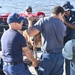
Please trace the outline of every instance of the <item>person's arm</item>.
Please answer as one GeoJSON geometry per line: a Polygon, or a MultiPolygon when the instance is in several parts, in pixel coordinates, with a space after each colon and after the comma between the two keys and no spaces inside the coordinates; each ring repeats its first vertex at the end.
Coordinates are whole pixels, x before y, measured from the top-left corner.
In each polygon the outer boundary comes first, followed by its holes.
{"type": "Polygon", "coordinates": [[[34,21],[35,17],[30,16],[29,18],[28,16],[28,27],[27,32],[29,36],[34,36],[39,33],[39,29],[38,31],[37,29],[33,27],[32,22],[34,21]]]}
{"type": "Polygon", "coordinates": [[[75,23],[74,25],[67,22],[63,19],[62,21],[63,21],[65,25],[73,29],[75,29],[75,23]]]}
{"type": "Polygon", "coordinates": [[[38,63],[39,62],[35,59],[30,51],[31,50],[27,47],[23,47],[22,49],[24,53],[30,61],[31,61],[33,66],[36,67],[37,67],[38,63]]]}

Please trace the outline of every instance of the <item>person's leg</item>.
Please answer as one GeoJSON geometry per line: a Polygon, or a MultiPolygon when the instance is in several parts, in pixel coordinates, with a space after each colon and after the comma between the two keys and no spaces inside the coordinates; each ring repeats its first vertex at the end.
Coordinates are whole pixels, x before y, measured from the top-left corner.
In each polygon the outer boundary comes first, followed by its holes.
{"type": "Polygon", "coordinates": [[[72,62],[71,60],[70,65],[70,75],[75,75],[75,62],[72,62]]]}
{"type": "Polygon", "coordinates": [[[55,65],[53,69],[53,70],[50,75],[62,75],[63,73],[63,69],[64,59],[61,53],[60,53],[55,56],[58,56],[56,62],[55,61],[55,65]]]}
{"type": "Polygon", "coordinates": [[[50,54],[46,53],[44,54],[43,54],[42,58],[39,64],[38,71],[38,75],[49,75],[50,74],[51,75],[51,73],[55,64],[57,55],[56,58],[54,54],[50,54]]]}
{"type": "Polygon", "coordinates": [[[10,65],[8,69],[8,70],[10,74],[11,75],[32,75],[29,70],[26,64],[22,63],[15,65],[10,65]]]}
{"type": "Polygon", "coordinates": [[[65,69],[66,75],[70,75],[70,60],[65,59],[65,69]]]}

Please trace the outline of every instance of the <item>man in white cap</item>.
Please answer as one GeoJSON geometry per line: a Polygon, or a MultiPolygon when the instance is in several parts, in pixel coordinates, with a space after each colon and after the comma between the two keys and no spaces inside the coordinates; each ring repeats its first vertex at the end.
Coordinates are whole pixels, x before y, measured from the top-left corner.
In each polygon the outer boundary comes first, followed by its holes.
{"type": "Polygon", "coordinates": [[[70,62],[70,75],[75,75],[75,39],[71,39],[73,40],[69,40],[65,45],[62,51],[62,53],[65,59],[68,59],[70,62]]]}

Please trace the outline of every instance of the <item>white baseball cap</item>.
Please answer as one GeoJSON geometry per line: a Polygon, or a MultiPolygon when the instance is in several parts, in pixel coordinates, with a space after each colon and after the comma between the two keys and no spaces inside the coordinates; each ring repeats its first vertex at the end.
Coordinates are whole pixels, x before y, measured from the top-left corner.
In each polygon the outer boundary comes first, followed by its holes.
{"type": "Polygon", "coordinates": [[[69,60],[72,60],[73,58],[73,50],[72,49],[73,45],[72,40],[71,40],[67,42],[62,50],[62,53],[64,57],[65,58],[69,60]]]}

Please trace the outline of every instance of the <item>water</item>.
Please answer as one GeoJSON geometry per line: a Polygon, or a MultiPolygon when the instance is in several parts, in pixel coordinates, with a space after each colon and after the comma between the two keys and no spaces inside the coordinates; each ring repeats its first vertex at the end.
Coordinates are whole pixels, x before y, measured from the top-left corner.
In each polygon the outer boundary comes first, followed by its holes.
{"type": "MultiPolygon", "coordinates": [[[[60,0],[62,1],[58,0],[0,0],[0,8],[1,6],[0,11],[0,15],[10,12],[11,13],[12,12],[23,13],[25,11],[25,7],[29,5],[32,6],[33,10],[33,13],[38,13],[36,12],[41,11],[45,13],[47,17],[48,16],[49,16],[51,12],[51,10],[52,10],[54,6],[59,5],[61,5],[65,2],[63,1],[68,1],[66,0],[60,0]]],[[[67,0],[71,2],[71,5],[72,3],[75,8],[75,0],[67,0]]]]}

